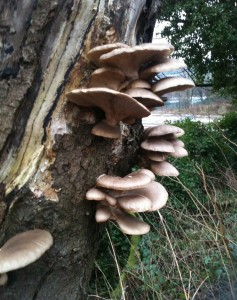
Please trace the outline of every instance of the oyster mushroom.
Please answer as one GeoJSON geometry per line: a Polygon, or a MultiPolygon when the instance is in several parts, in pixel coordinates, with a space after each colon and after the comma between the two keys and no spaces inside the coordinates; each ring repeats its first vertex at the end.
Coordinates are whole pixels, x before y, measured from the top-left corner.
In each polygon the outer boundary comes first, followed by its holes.
{"type": "Polygon", "coordinates": [[[1,247],[0,252],[0,272],[1,270],[0,278],[4,278],[3,284],[7,282],[7,272],[21,268],[22,268],[34,262],[38,259],[51,247],[53,243],[53,239],[50,233],[44,230],[34,229],[18,234],[11,238],[1,247]]]}
{"type": "MultiPolygon", "coordinates": [[[[103,120],[103,126],[106,127],[106,125],[113,127],[118,127],[120,122],[128,118],[141,118],[146,117],[151,114],[148,109],[137,101],[131,97],[123,93],[118,92],[111,89],[105,88],[91,88],[87,89],[79,89],[73,90],[66,95],[69,101],[74,103],[80,106],[93,107],[97,107],[101,109],[105,112],[105,120],[103,120]]],[[[105,137],[112,138],[118,138],[120,135],[120,131],[115,130],[115,135],[111,137],[111,128],[108,135],[105,127],[105,131],[93,131],[93,134],[98,135],[105,137]]]]}
{"type": "Polygon", "coordinates": [[[174,49],[170,44],[164,44],[156,45],[147,43],[149,44],[142,44],[131,48],[127,48],[123,47],[109,52],[109,53],[102,55],[99,60],[101,65],[105,66],[114,67],[119,69],[130,79],[138,79],[139,77],[138,72],[142,64],[152,61],[155,62],[161,58],[166,57],[170,55],[174,49]]]}

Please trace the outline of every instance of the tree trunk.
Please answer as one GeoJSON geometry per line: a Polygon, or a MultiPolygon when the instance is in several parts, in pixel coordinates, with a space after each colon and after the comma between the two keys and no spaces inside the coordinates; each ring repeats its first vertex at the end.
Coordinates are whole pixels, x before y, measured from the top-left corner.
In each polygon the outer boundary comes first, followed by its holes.
{"type": "Polygon", "coordinates": [[[151,41],[159,0],[113,0],[109,1],[89,0],[7,0],[0,3],[1,66],[0,71],[0,166],[0,222],[1,226],[0,245],[17,233],[35,228],[47,229],[53,235],[54,241],[53,247],[39,260],[25,268],[10,272],[8,284],[0,289],[0,300],[57,299],[86,299],[88,285],[101,233],[104,226],[98,226],[94,219],[95,205],[84,200],[86,191],[94,185],[96,177],[104,173],[123,176],[128,173],[135,162],[142,128],[140,120],[134,126],[124,126],[122,138],[114,140],[97,137],[90,134],[93,124],[102,118],[102,112],[91,109],[81,109],[65,101],[65,93],[75,88],[86,87],[93,67],[88,61],[86,55],[87,51],[95,46],[108,43],[124,42],[130,45],[151,41]]]}

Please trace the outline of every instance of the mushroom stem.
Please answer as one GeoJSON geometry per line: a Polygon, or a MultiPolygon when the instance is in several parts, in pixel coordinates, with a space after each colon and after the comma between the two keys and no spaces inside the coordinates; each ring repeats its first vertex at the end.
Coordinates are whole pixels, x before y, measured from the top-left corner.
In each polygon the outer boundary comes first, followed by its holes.
{"type": "Polygon", "coordinates": [[[4,273],[0,274],[0,286],[2,286],[6,284],[8,280],[8,276],[7,273],[4,273]]]}

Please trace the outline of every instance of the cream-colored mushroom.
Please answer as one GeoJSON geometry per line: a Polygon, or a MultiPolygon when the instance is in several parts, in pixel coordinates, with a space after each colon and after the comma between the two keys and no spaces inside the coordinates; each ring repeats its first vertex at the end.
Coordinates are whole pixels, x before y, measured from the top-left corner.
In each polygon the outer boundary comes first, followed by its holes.
{"type": "Polygon", "coordinates": [[[131,215],[119,209],[114,209],[112,215],[113,213],[113,218],[120,228],[123,233],[131,235],[140,235],[148,233],[150,230],[150,226],[146,223],[131,215]]]}
{"type": "Polygon", "coordinates": [[[7,272],[21,268],[22,268],[34,262],[38,259],[52,246],[53,242],[53,238],[51,234],[47,231],[39,229],[34,229],[18,234],[11,238],[4,244],[0,250],[0,264],[1,280],[3,284],[7,282],[7,272]]]}
{"type": "Polygon", "coordinates": [[[157,175],[162,176],[175,176],[175,177],[179,175],[179,173],[177,169],[172,165],[169,163],[165,161],[159,162],[154,162],[152,161],[150,165],[151,166],[151,170],[157,175]]]}
{"type": "MultiPolygon", "coordinates": [[[[105,112],[105,118],[103,126],[105,129],[105,123],[110,126],[115,127],[115,133],[119,123],[119,122],[127,118],[135,118],[139,119],[150,115],[149,110],[143,105],[131,97],[123,93],[118,92],[111,89],[105,88],[91,88],[87,89],[78,89],[70,91],[67,95],[68,100],[80,106],[91,107],[97,107],[101,109],[105,112]]],[[[98,130],[99,131],[94,130],[92,134],[101,134],[101,136],[111,138],[111,130],[109,130],[109,133],[98,130]]],[[[115,136],[117,139],[120,135],[119,133],[119,136],[115,136]]],[[[101,125],[100,129],[103,127],[101,125]]]]}
{"type": "Polygon", "coordinates": [[[150,183],[152,180],[151,176],[148,175],[144,173],[144,171],[140,172],[138,169],[138,171],[131,173],[128,175],[124,177],[112,176],[104,174],[98,177],[96,181],[96,186],[98,187],[102,187],[108,189],[121,191],[134,189],[137,188],[143,187],[150,183]]]}

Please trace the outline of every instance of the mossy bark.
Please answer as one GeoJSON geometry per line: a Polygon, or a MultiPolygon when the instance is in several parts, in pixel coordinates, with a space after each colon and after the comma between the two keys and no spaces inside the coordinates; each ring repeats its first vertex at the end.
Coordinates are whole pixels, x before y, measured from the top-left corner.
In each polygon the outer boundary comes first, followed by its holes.
{"type": "Polygon", "coordinates": [[[92,136],[90,132],[95,122],[103,118],[103,112],[91,109],[81,109],[65,102],[65,93],[73,88],[86,87],[93,67],[86,58],[87,51],[95,46],[107,43],[124,42],[130,45],[143,42],[150,42],[159,1],[155,0],[124,1],[80,0],[57,0],[53,1],[41,0],[11,0],[0,3],[0,33],[2,40],[0,47],[1,54],[0,79],[0,202],[0,245],[16,233],[35,228],[41,228],[50,231],[54,238],[54,245],[41,259],[26,268],[10,272],[8,284],[0,289],[0,300],[57,299],[86,299],[88,285],[100,237],[103,227],[95,223],[94,218],[95,205],[84,200],[86,191],[94,185],[96,177],[104,173],[124,176],[135,162],[142,129],[141,121],[132,126],[124,126],[122,138],[113,140],[92,136]]]}

